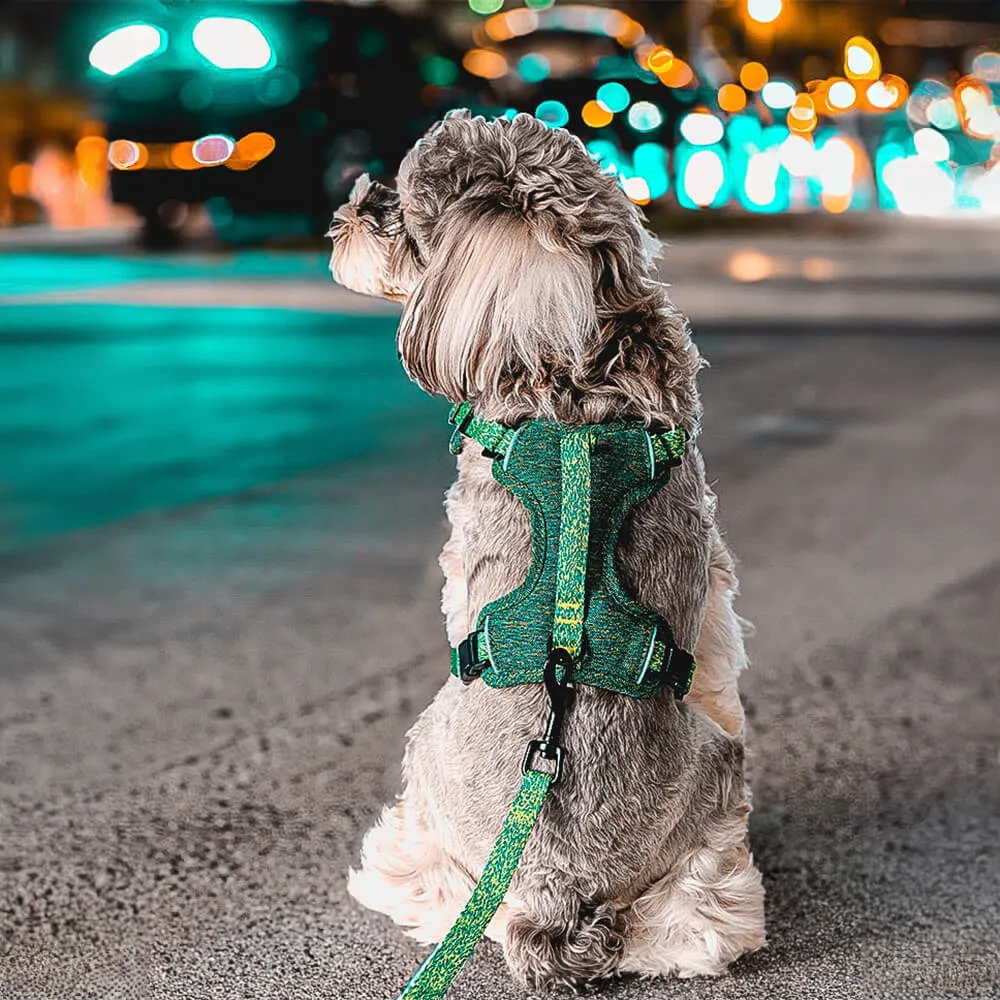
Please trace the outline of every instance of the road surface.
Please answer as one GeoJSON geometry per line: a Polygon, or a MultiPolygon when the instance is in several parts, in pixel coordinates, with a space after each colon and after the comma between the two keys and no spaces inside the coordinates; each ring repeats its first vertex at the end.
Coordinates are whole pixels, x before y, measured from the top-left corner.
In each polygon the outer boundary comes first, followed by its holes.
{"type": "MultiPolygon", "coordinates": [[[[452,473],[443,408],[408,385],[395,362],[391,314],[361,314],[301,267],[248,256],[203,285],[195,266],[114,259],[93,263],[91,279],[67,286],[63,257],[30,288],[0,288],[0,658],[0,999],[391,998],[427,952],[347,898],[343,879],[365,830],[398,789],[402,735],[447,673],[434,558],[443,537],[440,499],[452,473]],[[114,266],[131,278],[110,283],[101,269],[114,266]]],[[[750,286],[721,282],[712,300],[705,268],[726,271],[739,247],[694,240],[673,249],[694,313],[706,308],[703,446],[742,571],[744,612],[758,625],[746,684],[755,808],[750,834],[766,885],[770,944],[721,980],[613,984],[610,998],[1000,997],[1000,533],[997,529],[1000,339],[981,310],[994,291],[978,245],[887,279],[879,310],[767,333],[754,317],[776,299],[805,303],[815,281],[780,272],[802,257],[795,245],[765,247],[775,274],[750,286]],[[915,284],[954,323],[906,308],[915,284]],[[897,335],[909,317],[917,334],[897,335]]],[[[488,943],[454,988],[455,1000],[506,1000],[521,996],[488,943]]],[[[840,244],[822,250],[842,271],[820,289],[847,302],[874,270],[846,274],[863,252],[840,244]]]]}

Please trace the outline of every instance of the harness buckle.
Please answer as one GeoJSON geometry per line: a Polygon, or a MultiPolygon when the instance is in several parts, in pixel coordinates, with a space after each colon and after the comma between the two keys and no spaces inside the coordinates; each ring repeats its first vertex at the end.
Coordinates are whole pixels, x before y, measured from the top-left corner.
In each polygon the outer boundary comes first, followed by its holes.
{"type": "Polygon", "coordinates": [[[571,676],[574,663],[572,656],[564,647],[552,647],[546,657],[543,679],[550,703],[550,712],[544,736],[528,743],[522,763],[522,773],[526,774],[536,753],[542,758],[555,764],[551,784],[556,784],[561,778],[565,751],[559,742],[565,714],[571,705],[575,690],[571,684],[571,676]],[[557,674],[557,668],[561,664],[565,669],[561,679],[557,674]]]}
{"type": "Polygon", "coordinates": [[[467,685],[471,683],[480,676],[488,664],[488,660],[481,658],[479,648],[479,631],[474,631],[457,646],[458,660],[458,667],[460,679],[467,685]]]}

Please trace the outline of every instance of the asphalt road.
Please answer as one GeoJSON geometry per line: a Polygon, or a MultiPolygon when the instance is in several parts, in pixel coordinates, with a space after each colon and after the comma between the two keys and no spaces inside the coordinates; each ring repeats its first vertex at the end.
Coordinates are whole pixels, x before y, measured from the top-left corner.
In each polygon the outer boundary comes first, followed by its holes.
{"type": "MultiPolygon", "coordinates": [[[[0,998],[391,998],[426,952],[347,898],[343,880],[363,833],[398,788],[402,736],[447,671],[434,559],[443,536],[440,501],[452,471],[442,407],[409,388],[395,364],[390,318],[196,304],[164,310],[132,302],[0,304],[0,771],[0,998]]],[[[619,998],[1000,997],[1000,533],[997,529],[1000,338],[924,320],[919,337],[886,336],[864,320],[824,335],[714,330],[701,344],[715,365],[703,377],[706,417],[703,444],[732,544],[742,558],[743,609],[757,624],[746,685],[754,794],[752,845],[766,880],[770,944],[721,980],[614,984],[606,995],[619,998]]],[[[456,1000],[519,998],[493,945],[485,944],[452,993],[456,1000]]]]}

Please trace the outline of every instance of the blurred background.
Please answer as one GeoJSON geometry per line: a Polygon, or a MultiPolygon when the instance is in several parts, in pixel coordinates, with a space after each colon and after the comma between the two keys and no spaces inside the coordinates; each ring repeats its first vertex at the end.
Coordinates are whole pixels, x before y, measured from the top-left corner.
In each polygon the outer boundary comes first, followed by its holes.
{"type": "MultiPolygon", "coordinates": [[[[394,997],[425,951],[348,900],[343,883],[364,832],[397,790],[404,732],[444,679],[447,659],[438,601],[443,492],[453,475],[443,405],[406,382],[393,346],[399,306],[351,294],[331,283],[324,230],[360,172],[392,182],[400,157],[435,119],[459,105],[491,117],[526,112],[576,133],[667,242],[661,269],[706,358],[702,446],[730,542],[741,559],[741,612],[757,623],[745,687],[755,805],[750,840],[767,885],[770,945],[720,982],[617,983],[614,997],[995,997],[1000,995],[1000,623],[1000,464],[1000,5],[989,0],[621,0],[354,0],[0,0],[0,998],[394,997]]],[[[484,946],[454,997],[519,998],[497,950],[484,946]]]]}
{"type": "Polygon", "coordinates": [[[210,232],[223,242],[247,242],[323,233],[329,213],[361,170],[391,178],[403,152],[444,110],[461,105],[492,117],[524,111],[576,132],[637,203],[650,205],[655,218],[698,209],[762,214],[894,211],[914,216],[1000,216],[1000,175],[993,169],[1000,119],[995,103],[1000,80],[996,5],[988,0],[867,0],[860,2],[733,0],[609,4],[422,0],[218,3],[157,0],[6,0],[0,8],[0,225],[78,228],[139,224],[146,243],[163,245],[210,232]]]}

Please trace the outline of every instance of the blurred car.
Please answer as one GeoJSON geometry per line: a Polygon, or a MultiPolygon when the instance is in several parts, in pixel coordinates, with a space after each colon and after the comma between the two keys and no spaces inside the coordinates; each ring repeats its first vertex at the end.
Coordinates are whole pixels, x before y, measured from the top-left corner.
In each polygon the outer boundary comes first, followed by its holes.
{"type": "Polygon", "coordinates": [[[330,205],[341,198],[358,172],[394,165],[430,117],[420,94],[423,82],[411,42],[423,27],[386,7],[358,7],[319,3],[232,3],[130,0],[78,7],[72,38],[89,63],[84,72],[95,97],[97,115],[106,122],[114,201],[132,206],[142,216],[146,243],[164,245],[173,241],[189,205],[204,204],[220,230],[238,218],[275,218],[275,228],[285,233],[322,233],[329,220],[330,205]]]}

